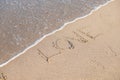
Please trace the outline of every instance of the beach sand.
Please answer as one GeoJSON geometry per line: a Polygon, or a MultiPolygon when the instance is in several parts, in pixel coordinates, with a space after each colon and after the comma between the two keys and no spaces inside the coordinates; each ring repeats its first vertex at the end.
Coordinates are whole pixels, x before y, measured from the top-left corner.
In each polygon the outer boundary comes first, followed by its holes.
{"type": "Polygon", "coordinates": [[[44,37],[54,33],[55,32],[62,29],[65,26],[64,23],[69,24],[67,23],[73,21],[77,21],[74,19],[85,16],[90,13],[95,9],[99,7],[100,7],[100,5],[106,4],[112,1],[110,0],[72,0],[74,1],[68,0],[45,0],[0,0],[0,66],[7,63],[17,56],[18,56],[25,52],[30,48],[34,46],[40,42],[44,37]]]}
{"type": "Polygon", "coordinates": [[[94,12],[94,13],[87,17],[83,19],[77,20],[76,22],[69,24],[63,29],[50,36],[47,37],[43,40],[37,45],[30,49],[25,53],[9,63],[0,69],[0,80],[120,80],[120,35],[119,37],[120,31],[120,14],[119,16],[120,10],[120,0],[115,0],[107,5],[94,12]]]}

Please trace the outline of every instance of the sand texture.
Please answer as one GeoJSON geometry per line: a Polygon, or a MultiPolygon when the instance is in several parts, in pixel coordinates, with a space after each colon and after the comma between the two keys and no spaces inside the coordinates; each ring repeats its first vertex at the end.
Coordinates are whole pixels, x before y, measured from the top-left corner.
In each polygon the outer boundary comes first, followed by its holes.
{"type": "Polygon", "coordinates": [[[120,31],[120,0],[116,0],[101,8],[89,16],[83,19],[77,20],[77,21],[66,26],[63,30],[59,31],[52,35],[48,37],[47,37],[43,40],[37,45],[30,49],[25,53],[14,60],[5,66],[1,68],[0,69],[1,76],[0,78],[3,80],[120,80],[120,35],[119,37],[120,31]]]}
{"type": "Polygon", "coordinates": [[[102,5],[108,1],[110,0],[0,0],[0,64],[1,64],[7,61],[23,51],[34,43],[39,39],[40,39],[45,35],[49,33],[62,27],[63,24],[70,21],[74,20],[75,18],[85,16],[85,15],[90,13],[92,10],[101,5],[102,5]]]}

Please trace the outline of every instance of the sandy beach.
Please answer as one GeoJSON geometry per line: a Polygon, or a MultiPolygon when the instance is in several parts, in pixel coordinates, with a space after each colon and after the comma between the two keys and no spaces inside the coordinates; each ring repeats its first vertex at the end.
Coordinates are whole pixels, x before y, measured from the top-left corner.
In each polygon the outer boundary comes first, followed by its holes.
{"type": "Polygon", "coordinates": [[[64,24],[70,23],[74,21],[76,21],[76,19],[84,17],[89,14],[94,10],[99,8],[99,7],[108,3],[112,1],[110,0],[72,0],[74,1],[68,0],[48,0],[50,1],[42,0],[0,0],[0,42],[0,66],[9,62],[14,58],[22,54],[32,47],[34,46],[43,40],[45,36],[52,34],[57,31],[63,29],[65,25],[64,24]]]}
{"type": "Polygon", "coordinates": [[[107,5],[94,12],[94,13],[87,17],[82,19],[80,19],[73,23],[69,24],[63,29],[50,36],[47,37],[43,40],[37,45],[30,49],[26,52],[20,56],[3,67],[0,68],[0,80],[120,80],[120,36],[119,38],[120,30],[120,14],[119,16],[120,10],[120,0],[115,0],[107,5]]]}

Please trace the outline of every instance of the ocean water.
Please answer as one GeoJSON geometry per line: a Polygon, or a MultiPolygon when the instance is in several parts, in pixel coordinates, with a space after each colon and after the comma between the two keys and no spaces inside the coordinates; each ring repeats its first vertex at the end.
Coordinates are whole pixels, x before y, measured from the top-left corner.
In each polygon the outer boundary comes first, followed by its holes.
{"type": "Polygon", "coordinates": [[[0,63],[1,65],[5,63],[15,56],[16,56],[23,52],[29,47],[33,44],[35,44],[36,41],[44,37],[45,35],[50,33],[56,30],[61,28],[65,23],[72,21],[77,18],[80,17],[82,17],[89,14],[90,12],[101,5],[103,5],[109,1],[111,0],[0,0],[0,63]]]}

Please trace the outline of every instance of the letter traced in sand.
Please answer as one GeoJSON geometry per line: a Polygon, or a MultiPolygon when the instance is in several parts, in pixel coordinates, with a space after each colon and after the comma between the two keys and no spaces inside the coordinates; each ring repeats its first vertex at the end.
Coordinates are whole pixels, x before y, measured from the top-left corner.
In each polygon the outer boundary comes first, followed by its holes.
{"type": "Polygon", "coordinates": [[[5,75],[3,74],[5,73],[0,73],[0,80],[7,80],[7,76],[5,75]]]}

